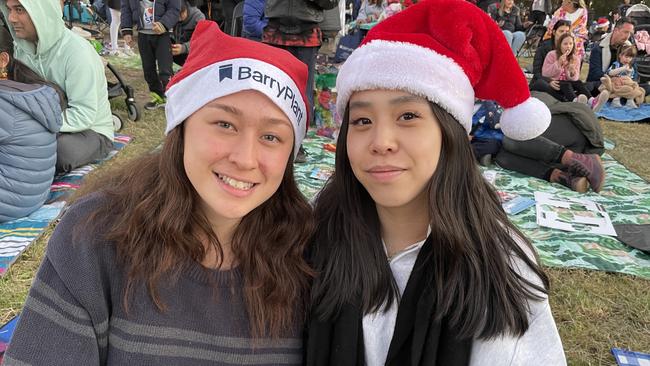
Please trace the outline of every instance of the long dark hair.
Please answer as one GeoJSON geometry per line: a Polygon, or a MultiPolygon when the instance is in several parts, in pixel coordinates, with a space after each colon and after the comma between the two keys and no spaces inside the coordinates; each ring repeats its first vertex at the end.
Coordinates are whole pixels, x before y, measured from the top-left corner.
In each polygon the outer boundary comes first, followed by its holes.
{"type": "Polygon", "coordinates": [[[46,85],[52,87],[57,91],[62,109],[66,109],[67,103],[65,94],[63,91],[57,84],[47,81],[20,61],[15,59],[13,55],[14,51],[13,39],[9,31],[7,31],[4,27],[0,27],[0,53],[5,52],[9,55],[10,61],[8,65],[8,79],[26,84],[31,84],[46,85]]]}
{"type": "MultiPolygon", "coordinates": [[[[199,209],[200,198],[186,175],[183,160],[184,135],[182,125],[169,132],[161,151],[136,158],[117,171],[110,171],[94,179],[81,190],[76,198],[98,190],[106,197],[105,204],[97,208],[87,221],[92,223],[110,216],[106,238],[115,243],[119,259],[126,267],[126,289],[123,299],[123,306],[128,312],[130,295],[139,284],[145,284],[152,299],[159,310],[165,311],[165,304],[158,291],[163,277],[175,277],[189,263],[202,261],[208,252],[202,243],[208,242],[223,259],[222,247],[207,218],[199,209]]],[[[250,319],[251,332],[254,337],[270,336],[277,337],[296,326],[296,320],[304,315],[304,302],[312,272],[304,257],[304,250],[314,228],[311,207],[299,190],[295,182],[290,158],[280,187],[271,198],[242,218],[232,237],[232,251],[244,280],[244,297],[250,319]]],[[[78,227],[85,230],[85,223],[78,227]]]]}
{"type": "MultiPolygon", "coordinates": [[[[493,188],[484,179],[478,169],[464,129],[451,115],[435,104],[430,105],[440,124],[442,135],[442,145],[438,165],[427,187],[433,253],[427,262],[433,272],[431,284],[435,298],[437,321],[443,318],[464,337],[488,338],[507,333],[522,335],[528,328],[528,299],[540,299],[548,290],[548,278],[523,249],[534,251],[525,237],[508,219],[493,188]],[[513,266],[514,259],[520,259],[540,280],[541,286],[523,278],[513,266]],[[520,244],[513,237],[521,238],[520,244]]],[[[317,226],[312,252],[313,263],[317,274],[312,291],[313,311],[321,320],[334,318],[343,305],[360,303],[365,314],[379,310],[397,300],[398,295],[380,236],[380,224],[374,202],[369,194],[353,174],[347,154],[347,140],[349,115],[346,111],[337,144],[335,173],[319,197],[315,210],[317,226]]]]}
{"type": "Polygon", "coordinates": [[[561,19],[556,22],[552,28],[551,39],[553,41],[553,45],[555,45],[555,36],[556,32],[560,27],[565,26],[569,28],[570,30],[571,24],[568,20],[561,19]]]}

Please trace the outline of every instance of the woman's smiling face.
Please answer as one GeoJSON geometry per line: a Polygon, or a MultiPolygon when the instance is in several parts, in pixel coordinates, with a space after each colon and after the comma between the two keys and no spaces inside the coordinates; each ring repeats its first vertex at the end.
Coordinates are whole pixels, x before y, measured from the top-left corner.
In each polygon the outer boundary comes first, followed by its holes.
{"type": "Polygon", "coordinates": [[[290,120],[267,96],[255,91],[247,90],[216,99],[192,114],[184,123],[184,163],[186,174],[202,201],[201,207],[208,218],[213,222],[220,220],[239,220],[266,201],[276,192],[282,181],[294,144],[294,133],[290,120]]]}

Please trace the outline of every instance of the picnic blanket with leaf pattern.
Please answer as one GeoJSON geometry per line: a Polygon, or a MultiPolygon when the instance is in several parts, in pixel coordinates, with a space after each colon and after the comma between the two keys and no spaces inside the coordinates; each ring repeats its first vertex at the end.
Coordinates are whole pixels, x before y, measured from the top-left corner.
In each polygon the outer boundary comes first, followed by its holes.
{"type": "MultiPolygon", "coordinates": [[[[572,267],[630,274],[650,279],[650,255],[625,245],[613,237],[566,232],[538,226],[536,222],[535,208],[531,207],[519,214],[510,216],[511,220],[532,240],[544,265],[558,267],[572,267]]],[[[497,171],[495,186],[498,190],[533,198],[535,191],[548,192],[562,196],[586,198],[602,204],[610,216],[613,224],[650,224],[650,184],[627,169],[608,155],[603,158],[607,174],[606,184],[600,193],[579,194],[557,185],[548,182],[501,169],[493,165],[488,169],[497,171]]],[[[303,193],[311,200],[326,182],[309,177],[315,168],[334,170],[334,153],[324,150],[323,145],[335,141],[311,133],[303,144],[308,154],[308,162],[304,164],[297,164],[295,170],[296,178],[303,193]]]]}
{"type": "Polygon", "coordinates": [[[114,141],[114,148],[105,159],[76,169],[65,175],[55,178],[50,191],[50,195],[45,205],[27,217],[0,224],[0,276],[4,275],[8,269],[28,246],[38,238],[49,224],[57,218],[65,204],[66,195],[78,188],[85,175],[96,168],[101,163],[111,158],[131,141],[131,137],[124,135],[116,135],[114,141]]]}

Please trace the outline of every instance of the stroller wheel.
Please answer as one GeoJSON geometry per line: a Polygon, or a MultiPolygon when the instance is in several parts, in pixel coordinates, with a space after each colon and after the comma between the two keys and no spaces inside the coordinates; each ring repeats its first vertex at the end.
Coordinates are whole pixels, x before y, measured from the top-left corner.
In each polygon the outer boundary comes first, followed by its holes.
{"type": "Polygon", "coordinates": [[[114,131],[120,131],[122,128],[123,124],[122,120],[118,115],[114,114],[112,116],[114,128],[114,131]]]}
{"type": "Polygon", "coordinates": [[[128,118],[132,121],[134,121],[134,122],[139,120],[140,116],[137,106],[133,103],[127,103],[128,114],[128,118]]]}

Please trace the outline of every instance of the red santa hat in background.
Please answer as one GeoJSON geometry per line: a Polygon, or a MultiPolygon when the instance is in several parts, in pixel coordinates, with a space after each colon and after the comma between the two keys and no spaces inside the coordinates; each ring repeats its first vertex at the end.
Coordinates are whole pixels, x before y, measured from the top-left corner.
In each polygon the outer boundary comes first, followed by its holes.
{"type": "Polygon", "coordinates": [[[402,90],[425,97],[451,114],[469,132],[471,128],[474,98],[495,101],[504,108],[500,125],[505,135],[516,140],[526,140],[539,136],[550,124],[551,115],[545,104],[535,98],[531,98],[526,79],[501,30],[494,21],[478,7],[463,0],[424,0],[381,22],[370,31],[358,49],[354,51],[340,69],[337,79],[337,110],[342,116],[354,91],[374,89],[402,90]]]}
{"type": "Polygon", "coordinates": [[[246,39],[227,35],[221,31],[216,23],[211,21],[200,21],[197,26],[190,42],[190,53],[181,71],[174,76],[168,85],[166,93],[167,100],[165,109],[167,121],[166,134],[183,122],[196,111],[215,99],[246,90],[255,90],[261,92],[274,102],[287,116],[291,122],[294,130],[294,157],[298,151],[307,128],[308,115],[310,109],[306,95],[308,73],[307,66],[288,52],[282,49],[246,39]]]}
{"type": "Polygon", "coordinates": [[[601,28],[608,28],[610,24],[609,20],[608,19],[604,17],[599,17],[596,24],[596,27],[601,28]]]}

